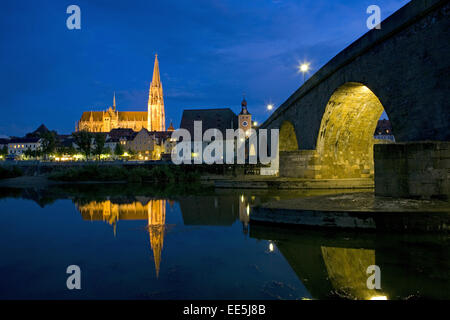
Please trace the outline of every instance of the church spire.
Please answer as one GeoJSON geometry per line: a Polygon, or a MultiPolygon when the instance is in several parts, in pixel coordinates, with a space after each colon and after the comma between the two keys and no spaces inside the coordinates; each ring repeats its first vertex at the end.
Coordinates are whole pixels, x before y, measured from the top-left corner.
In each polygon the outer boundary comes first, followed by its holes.
{"type": "Polygon", "coordinates": [[[114,90],[113,103],[113,109],[115,112],[116,108],[116,101],[115,96],[115,92],[114,90]]]}
{"type": "Polygon", "coordinates": [[[163,92],[162,85],[160,77],[159,64],[157,54],[155,54],[154,68],[152,81],[150,85],[148,104],[148,120],[147,131],[165,131],[165,116],[164,107],[163,92]]]}
{"type": "Polygon", "coordinates": [[[159,63],[158,61],[157,54],[155,54],[154,68],[153,72],[153,76],[151,85],[154,87],[160,87],[161,85],[159,67],[159,63]]]}

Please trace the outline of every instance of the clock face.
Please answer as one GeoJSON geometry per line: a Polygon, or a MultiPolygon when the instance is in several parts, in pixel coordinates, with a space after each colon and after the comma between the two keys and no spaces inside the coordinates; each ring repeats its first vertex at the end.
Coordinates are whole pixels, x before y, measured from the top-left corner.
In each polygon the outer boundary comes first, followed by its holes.
{"type": "Polygon", "coordinates": [[[248,122],[247,121],[243,121],[242,124],[242,125],[246,127],[248,124],[248,122]]]}

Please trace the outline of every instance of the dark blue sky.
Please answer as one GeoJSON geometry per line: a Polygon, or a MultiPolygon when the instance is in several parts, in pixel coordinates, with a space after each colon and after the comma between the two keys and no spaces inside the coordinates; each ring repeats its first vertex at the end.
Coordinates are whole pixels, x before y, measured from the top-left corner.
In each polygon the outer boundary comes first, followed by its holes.
{"type": "Polygon", "coordinates": [[[302,84],[302,75],[297,73],[296,67],[300,61],[309,60],[314,72],[356,39],[368,31],[366,25],[366,8],[373,3],[381,7],[383,19],[404,5],[408,0],[162,0],[125,1],[101,0],[45,1],[2,0],[0,14],[0,135],[23,135],[43,123],[61,133],[72,132],[83,111],[106,109],[112,102],[113,91],[116,91],[117,106],[120,111],[146,111],[148,92],[153,70],[154,54],[158,53],[165,98],[166,121],[178,127],[183,109],[229,107],[238,113],[243,92],[245,92],[249,110],[260,123],[268,116],[265,105],[270,102],[278,106],[302,84]],[[66,25],[66,7],[74,3],[81,7],[81,30],[67,30],[66,25]]]}

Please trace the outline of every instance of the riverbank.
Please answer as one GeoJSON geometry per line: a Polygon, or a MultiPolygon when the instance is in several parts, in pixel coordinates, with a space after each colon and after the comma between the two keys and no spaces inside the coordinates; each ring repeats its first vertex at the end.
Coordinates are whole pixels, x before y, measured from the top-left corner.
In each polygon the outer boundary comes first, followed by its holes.
{"type": "Polygon", "coordinates": [[[250,215],[250,221],[256,223],[319,228],[338,228],[367,229],[393,231],[435,231],[450,232],[450,202],[441,200],[425,200],[403,199],[383,197],[376,197],[373,192],[361,192],[359,193],[349,193],[290,199],[275,201],[252,207],[250,215]]]}

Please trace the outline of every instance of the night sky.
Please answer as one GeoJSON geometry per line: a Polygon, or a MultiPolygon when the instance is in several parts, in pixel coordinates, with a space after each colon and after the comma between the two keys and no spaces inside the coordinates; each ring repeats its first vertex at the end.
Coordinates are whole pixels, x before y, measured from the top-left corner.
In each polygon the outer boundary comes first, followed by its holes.
{"type": "Polygon", "coordinates": [[[178,128],[183,109],[229,107],[237,113],[240,109],[240,103],[245,92],[249,110],[259,123],[268,117],[265,105],[270,102],[279,107],[301,84],[304,78],[297,71],[297,65],[303,61],[311,61],[311,75],[338,53],[366,32],[367,7],[372,4],[380,5],[384,19],[409,1],[405,0],[221,0],[160,0],[124,1],[102,0],[44,1],[2,0],[0,4],[0,135],[20,136],[35,129],[42,123],[62,134],[72,132],[83,111],[103,110],[111,105],[114,90],[119,111],[146,111],[149,86],[153,73],[154,54],[158,53],[164,93],[167,126],[172,121],[178,128]],[[81,30],[68,30],[66,26],[66,9],[71,3],[81,7],[81,30]]]}

